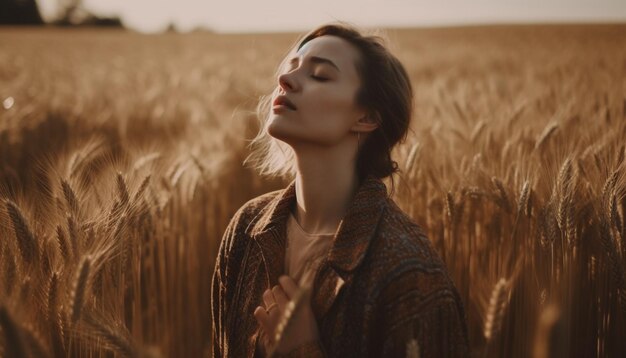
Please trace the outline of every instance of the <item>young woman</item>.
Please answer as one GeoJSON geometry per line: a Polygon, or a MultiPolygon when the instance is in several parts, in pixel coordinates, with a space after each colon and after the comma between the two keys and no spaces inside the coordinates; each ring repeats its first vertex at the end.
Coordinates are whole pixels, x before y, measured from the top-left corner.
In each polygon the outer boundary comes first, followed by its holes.
{"type": "Polygon", "coordinates": [[[404,67],[382,44],[379,37],[363,35],[351,26],[338,23],[320,27],[307,34],[288,55],[278,69],[277,86],[273,94],[260,103],[261,131],[252,143],[258,147],[249,159],[255,162],[261,173],[287,176],[293,179],[285,189],[264,194],[245,203],[233,217],[222,239],[212,283],[213,351],[214,357],[263,357],[272,351],[277,356],[300,357],[404,357],[409,351],[420,357],[455,357],[468,355],[468,340],[463,305],[443,263],[420,227],[395,204],[382,180],[398,171],[397,163],[391,159],[391,149],[406,136],[412,114],[412,87],[404,67]],[[310,293],[292,316],[279,341],[274,339],[283,312],[292,308],[288,304],[299,291],[310,293]]]}

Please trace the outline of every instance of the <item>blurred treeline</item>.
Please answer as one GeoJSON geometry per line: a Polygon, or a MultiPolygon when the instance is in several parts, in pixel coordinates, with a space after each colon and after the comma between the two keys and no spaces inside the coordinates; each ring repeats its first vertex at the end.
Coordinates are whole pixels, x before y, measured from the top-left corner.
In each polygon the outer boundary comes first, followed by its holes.
{"type": "Polygon", "coordinates": [[[117,17],[102,17],[94,14],[84,7],[81,0],[57,0],[56,10],[50,19],[43,19],[36,0],[0,0],[0,25],[43,25],[48,24],[60,26],[94,26],[123,27],[121,20],[117,17]]]}

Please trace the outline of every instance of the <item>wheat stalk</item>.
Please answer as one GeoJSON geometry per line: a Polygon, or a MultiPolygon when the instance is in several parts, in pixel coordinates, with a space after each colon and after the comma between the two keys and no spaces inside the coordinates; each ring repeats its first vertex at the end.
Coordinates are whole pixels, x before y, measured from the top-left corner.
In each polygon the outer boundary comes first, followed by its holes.
{"type": "Polygon", "coordinates": [[[54,272],[51,277],[48,292],[48,319],[50,323],[51,328],[56,328],[59,322],[58,311],[58,273],[54,272]]]}
{"type": "Polygon", "coordinates": [[[529,205],[530,188],[530,184],[528,180],[526,180],[523,185],[522,189],[520,193],[520,199],[519,199],[517,211],[518,215],[521,215],[527,211],[528,203],[529,205]]]}
{"type": "Polygon", "coordinates": [[[132,201],[133,203],[137,203],[139,199],[140,199],[144,192],[147,188],[150,182],[151,175],[147,175],[142,181],[139,187],[139,188],[134,196],[132,201]]]}
{"type": "Polygon", "coordinates": [[[37,242],[25,218],[22,214],[17,205],[8,199],[6,205],[13,226],[18,247],[23,260],[28,264],[32,264],[37,255],[38,250],[37,247],[37,242]]]}
{"type": "Polygon", "coordinates": [[[558,228],[558,223],[553,209],[550,205],[544,213],[546,216],[547,230],[548,240],[550,244],[553,244],[559,235],[558,228]]]}
{"type": "Polygon", "coordinates": [[[559,194],[558,211],[557,220],[559,227],[562,231],[565,231],[565,224],[568,206],[570,205],[571,189],[573,174],[573,169],[571,157],[567,159],[562,166],[559,173],[558,185],[559,189],[559,194]]]}
{"type": "Polygon", "coordinates": [[[28,276],[22,278],[19,295],[19,301],[23,303],[31,301],[30,300],[31,282],[31,278],[28,276]]]}
{"type": "Polygon", "coordinates": [[[608,218],[604,215],[600,220],[600,242],[604,249],[608,259],[611,277],[621,302],[621,308],[624,314],[626,314],[626,274],[615,240],[612,235],[608,218]]]}
{"type": "Polygon", "coordinates": [[[4,272],[4,286],[6,297],[10,296],[14,288],[17,275],[17,271],[16,264],[14,259],[12,255],[8,255],[4,260],[6,262],[6,266],[4,272]]]}
{"type": "Polygon", "coordinates": [[[475,143],[477,138],[478,138],[483,131],[486,126],[485,122],[483,120],[479,120],[475,125],[471,133],[470,137],[471,143],[475,143]]]}
{"type": "Polygon", "coordinates": [[[607,179],[604,184],[601,193],[602,202],[604,206],[608,208],[609,206],[610,195],[615,187],[618,177],[619,173],[616,169],[607,179]]]}
{"type": "Polygon", "coordinates": [[[503,278],[501,278],[494,287],[492,291],[487,313],[484,331],[484,337],[490,342],[500,331],[505,311],[508,297],[508,282],[503,278]]]}
{"type": "Polygon", "coordinates": [[[121,173],[119,172],[118,172],[116,177],[116,181],[119,201],[121,206],[124,207],[128,204],[130,200],[129,191],[125,181],[121,173]]]}
{"type": "Polygon", "coordinates": [[[84,314],[84,320],[98,337],[105,341],[116,352],[127,357],[136,357],[137,350],[132,346],[130,339],[126,336],[119,333],[120,331],[105,323],[100,319],[95,318],[92,314],[84,314]]]}
{"type": "Polygon", "coordinates": [[[69,237],[69,241],[72,252],[72,257],[78,257],[79,253],[79,235],[78,231],[77,226],[72,216],[68,216],[67,219],[69,237]]]}
{"type": "Polygon", "coordinates": [[[80,152],[75,152],[71,157],[68,163],[68,170],[70,178],[73,178],[83,158],[80,152]]]}
{"type": "Polygon", "coordinates": [[[79,209],[79,203],[76,195],[74,191],[66,180],[62,179],[61,182],[62,190],[67,204],[69,208],[71,213],[76,214],[78,213],[79,209]]]}
{"type": "Polygon", "coordinates": [[[408,155],[406,159],[405,166],[407,175],[412,176],[413,170],[415,166],[420,148],[420,143],[416,141],[411,147],[408,155]]]}
{"type": "Polygon", "coordinates": [[[496,201],[503,209],[509,213],[511,213],[512,209],[512,207],[510,201],[503,184],[497,177],[492,177],[491,179],[493,184],[495,185],[498,193],[498,198],[496,201]]]}
{"type": "Polygon", "coordinates": [[[63,339],[63,329],[61,316],[59,308],[60,304],[59,299],[59,276],[57,272],[54,272],[51,277],[48,292],[47,308],[48,318],[48,325],[51,335],[52,345],[56,356],[62,357],[66,355],[63,339]]]}
{"type": "Polygon", "coordinates": [[[275,349],[278,347],[285,332],[292,323],[292,317],[307,303],[310,298],[310,288],[306,287],[301,287],[296,292],[289,302],[288,302],[276,328],[274,339],[274,345],[270,348],[269,357],[272,357],[275,353],[275,349]]]}
{"type": "Polygon", "coordinates": [[[616,233],[621,236],[621,230],[622,224],[619,213],[617,208],[618,204],[617,203],[617,199],[616,190],[614,189],[611,194],[608,204],[609,206],[607,210],[609,215],[610,222],[614,225],[616,233]]]}
{"type": "Polygon", "coordinates": [[[453,106],[459,117],[463,122],[467,123],[468,121],[468,119],[463,110],[458,102],[458,100],[454,99],[453,102],[453,106]]]}
{"type": "Polygon", "coordinates": [[[416,339],[412,338],[414,339],[409,340],[406,347],[406,355],[404,355],[408,358],[420,358],[420,354],[419,345],[416,339]]]}
{"type": "Polygon", "coordinates": [[[71,303],[71,322],[76,323],[80,317],[86,296],[86,294],[91,267],[92,261],[90,256],[85,256],[83,259],[79,269],[78,274],[75,279],[72,292],[71,303]]]}
{"type": "Polygon", "coordinates": [[[192,159],[192,161],[196,166],[200,172],[202,178],[203,177],[204,178],[208,172],[208,170],[207,169],[197,157],[197,156],[192,153],[190,155],[192,159]]]}
{"type": "Polygon", "coordinates": [[[624,161],[626,154],[626,145],[624,144],[622,144],[618,150],[617,153],[618,153],[618,157],[616,158],[616,162],[615,166],[618,167],[624,163],[624,161]]]}
{"type": "Polygon", "coordinates": [[[450,219],[451,222],[455,222],[456,212],[455,204],[454,199],[452,192],[448,191],[446,194],[446,204],[447,214],[450,219]]]}
{"type": "MultiPolygon", "coordinates": [[[[513,241],[517,232],[518,224],[519,226],[519,221],[521,217],[525,211],[525,209],[528,204],[528,200],[530,189],[530,185],[528,180],[526,180],[523,185],[518,203],[517,211],[515,220],[513,228],[511,232],[511,241],[513,241]]],[[[517,257],[517,246],[514,246],[514,257],[517,257]]]]}
{"type": "Polygon", "coordinates": [[[4,342],[5,356],[15,358],[27,358],[27,349],[24,344],[23,337],[17,324],[13,319],[4,305],[0,306],[0,328],[1,326],[5,336],[4,342]]]}
{"type": "Polygon", "coordinates": [[[133,170],[137,171],[138,170],[145,165],[150,162],[161,157],[161,153],[157,152],[155,152],[143,156],[139,158],[134,162],[133,166],[133,170]]]}
{"type": "Polygon", "coordinates": [[[533,349],[534,357],[539,358],[550,358],[551,342],[554,338],[554,333],[553,331],[558,322],[560,317],[560,313],[557,307],[552,304],[545,308],[541,314],[538,324],[538,328],[535,337],[534,347],[533,349]]]}
{"type": "Polygon", "coordinates": [[[559,126],[557,122],[552,122],[546,126],[541,134],[537,140],[534,148],[535,150],[536,151],[540,149],[550,139],[557,130],[559,126]]]}
{"type": "Polygon", "coordinates": [[[28,355],[31,356],[44,358],[46,357],[50,357],[49,349],[46,346],[39,335],[32,329],[28,327],[20,327],[20,328],[25,345],[30,354],[28,355]]]}
{"type": "Polygon", "coordinates": [[[56,258],[57,254],[56,244],[54,240],[49,238],[49,237],[46,233],[43,238],[44,247],[40,250],[40,254],[38,259],[40,263],[41,273],[44,277],[48,277],[52,272],[52,267],[54,258],[56,258]]]}
{"type": "Polygon", "coordinates": [[[568,244],[572,245],[576,242],[577,230],[577,222],[579,219],[576,215],[576,207],[574,202],[570,201],[567,206],[566,212],[565,227],[565,232],[568,244]]]}
{"type": "Polygon", "coordinates": [[[122,211],[122,205],[120,201],[116,200],[113,205],[107,217],[106,221],[107,225],[105,225],[109,228],[111,227],[121,213],[122,211]]]}
{"type": "Polygon", "coordinates": [[[67,264],[70,260],[73,255],[70,248],[63,230],[61,226],[57,224],[57,234],[56,236],[59,247],[63,258],[65,263],[67,264]]]}
{"type": "Polygon", "coordinates": [[[566,188],[570,183],[574,173],[573,161],[571,157],[568,157],[564,162],[559,171],[558,180],[559,185],[561,189],[566,188]]]}

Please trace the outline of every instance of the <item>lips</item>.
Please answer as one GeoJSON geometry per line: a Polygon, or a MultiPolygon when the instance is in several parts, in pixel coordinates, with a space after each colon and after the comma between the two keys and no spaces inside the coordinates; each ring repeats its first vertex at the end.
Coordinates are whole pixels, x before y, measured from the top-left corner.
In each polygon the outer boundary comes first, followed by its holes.
{"type": "Polygon", "coordinates": [[[273,106],[276,106],[281,105],[286,107],[290,109],[295,111],[297,108],[286,96],[282,95],[276,98],[273,103],[273,106]]]}

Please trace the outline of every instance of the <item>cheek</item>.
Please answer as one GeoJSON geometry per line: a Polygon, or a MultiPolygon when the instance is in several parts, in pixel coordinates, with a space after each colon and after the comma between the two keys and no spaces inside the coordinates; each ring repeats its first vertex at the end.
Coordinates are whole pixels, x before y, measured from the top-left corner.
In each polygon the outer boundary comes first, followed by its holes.
{"type": "Polygon", "coordinates": [[[307,105],[304,112],[307,118],[307,120],[318,124],[323,124],[330,129],[338,130],[350,126],[355,115],[355,108],[352,97],[346,95],[345,90],[340,91],[330,91],[321,93],[317,96],[312,96],[310,101],[307,105]]]}

